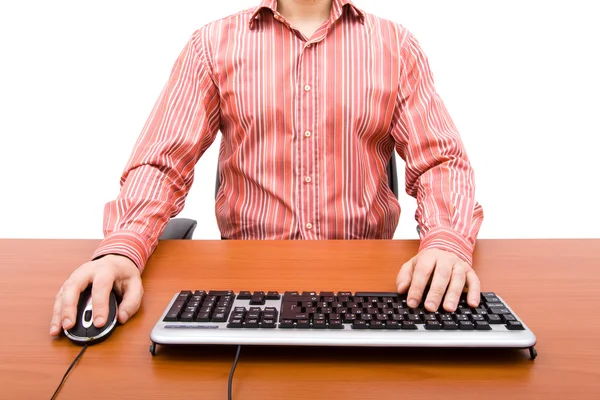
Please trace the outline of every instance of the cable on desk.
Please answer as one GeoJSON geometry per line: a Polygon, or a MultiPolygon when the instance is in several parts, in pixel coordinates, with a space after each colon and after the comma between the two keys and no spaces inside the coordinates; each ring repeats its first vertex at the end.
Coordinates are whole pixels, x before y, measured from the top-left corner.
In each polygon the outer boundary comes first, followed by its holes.
{"type": "Polygon", "coordinates": [[[232,394],[232,380],[233,376],[239,357],[241,349],[241,345],[238,345],[238,346],[235,358],[230,372],[228,384],[228,400],[232,400],[231,392],[232,394]]]}
{"type": "Polygon", "coordinates": [[[59,385],[53,395],[51,399],[51,400],[55,399],[63,384],[66,378],[71,370],[84,353],[88,346],[86,343],[82,349],[77,356],[73,361],[67,370],[62,379],[59,385]]]}

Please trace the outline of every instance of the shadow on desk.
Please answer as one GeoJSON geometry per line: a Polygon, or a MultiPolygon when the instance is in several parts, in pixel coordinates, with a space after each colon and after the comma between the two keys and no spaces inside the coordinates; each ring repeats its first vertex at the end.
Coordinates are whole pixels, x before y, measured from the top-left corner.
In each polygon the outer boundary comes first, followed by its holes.
{"type": "MultiPolygon", "coordinates": [[[[456,382],[456,370],[461,369],[461,380],[465,382],[483,382],[492,378],[497,384],[503,380],[512,382],[526,381],[536,361],[530,361],[528,350],[508,349],[445,349],[423,348],[385,348],[313,347],[243,346],[236,370],[236,377],[249,373],[256,376],[266,369],[276,370],[277,374],[265,371],[265,377],[277,376],[277,380],[297,379],[299,374],[309,376],[313,373],[323,374],[325,370],[343,376],[343,380],[349,380],[366,382],[370,379],[385,381],[394,380],[398,381],[435,379],[456,382]],[[488,368],[492,377],[485,374],[488,368]],[[469,371],[478,371],[472,375],[469,371]]],[[[232,363],[237,346],[193,346],[177,345],[175,346],[158,346],[157,355],[151,358],[153,366],[158,368],[165,364],[181,366],[192,363],[232,363]]],[[[332,377],[328,372],[321,380],[326,381],[332,377]]]]}

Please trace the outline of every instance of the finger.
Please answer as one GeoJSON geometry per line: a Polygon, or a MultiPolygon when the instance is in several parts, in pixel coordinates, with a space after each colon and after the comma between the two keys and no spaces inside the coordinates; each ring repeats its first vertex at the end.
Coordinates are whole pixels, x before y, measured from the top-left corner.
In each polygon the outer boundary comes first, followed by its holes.
{"type": "Polygon", "coordinates": [[[456,263],[453,268],[449,286],[445,298],[444,305],[444,309],[449,312],[454,312],[458,305],[459,300],[465,284],[465,269],[461,263],[456,263]]]}
{"type": "Polygon", "coordinates": [[[62,299],[62,286],[56,296],[55,301],[53,308],[53,312],[50,327],[50,335],[54,336],[58,335],[60,331],[61,321],[62,299]]]}
{"type": "Polygon", "coordinates": [[[96,275],[94,279],[92,290],[92,314],[94,317],[94,326],[99,327],[97,328],[104,326],[108,318],[110,293],[113,287],[114,277],[108,270],[103,270],[103,272],[96,275]]]}
{"type": "Polygon", "coordinates": [[[435,267],[436,257],[432,256],[422,256],[417,258],[412,279],[412,283],[411,283],[407,298],[407,303],[409,307],[414,308],[420,303],[424,292],[432,272],[435,267]]]}
{"type": "Polygon", "coordinates": [[[414,271],[414,268],[416,257],[413,257],[412,259],[403,264],[398,274],[396,282],[397,288],[398,293],[405,293],[408,289],[412,280],[412,276],[414,271]]]}
{"type": "Polygon", "coordinates": [[[140,308],[143,295],[143,287],[140,279],[131,279],[124,285],[123,296],[122,300],[119,306],[118,320],[122,325],[135,314],[140,308]]]}
{"type": "Polygon", "coordinates": [[[453,264],[453,261],[447,261],[438,259],[435,268],[431,285],[426,298],[425,306],[428,311],[433,312],[438,310],[449,283],[451,276],[453,264]]]}
{"type": "Polygon", "coordinates": [[[73,327],[76,321],[77,306],[81,292],[86,289],[89,284],[91,283],[93,278],[92,271],[88,269],[77,269],[64,284],[61,302],[62,308],[61,313],[62,325],[64,329],[69,329],[73,327]]]}
{"type": "Polygon", "coordinates": [[[471,269],[466,275],[466,278],[468,289],[467,301],[470,306],[474,308],[478,307],[480,302],[480,281],[476,274],[474,270],[471,269]]]}

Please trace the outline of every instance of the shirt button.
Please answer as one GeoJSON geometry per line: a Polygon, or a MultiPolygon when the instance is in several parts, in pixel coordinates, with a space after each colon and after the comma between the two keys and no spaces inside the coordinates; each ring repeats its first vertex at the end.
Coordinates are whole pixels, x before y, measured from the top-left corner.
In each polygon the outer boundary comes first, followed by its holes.
{"type": "Polygon", "coordinates": [[[312,229],[313,225],[311,223],[307,223],[306,226],[307,229],[312,229]]]}
{"type": "Polygon", "coordinates": [[[309,131],[307,131],[304,133],[305,137],[310,137],[311,136],[311,132],[309,131]]]}
{"type": "Polygon", "coordinates": [[[311,48],[312,45],[311,44],[307,44],[306,47],[307,48],[311,48]]]}
{"type": "Polygon", "coordinates": [[[307,84],[307,85],[304,86],[304,90],[308,92],[309,91],[311,90],[311,86],[307,84]]]}
{"type": "Polygon", "coordinates": [[[305,179],[306,182],[309,183],[310,183],[312,179],[310,178],[312,177],[307,176],[305,179]]]}

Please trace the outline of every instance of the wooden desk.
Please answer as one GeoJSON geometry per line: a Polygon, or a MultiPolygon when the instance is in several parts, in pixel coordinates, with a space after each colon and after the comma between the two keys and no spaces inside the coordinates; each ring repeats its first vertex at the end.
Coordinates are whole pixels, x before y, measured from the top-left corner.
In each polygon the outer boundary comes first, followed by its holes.
{"type": "MultiPolygon", "coordinates": [[[[600,399],[600,240],[479,240],[474,263],[482,282],[482,290],[499,292],[538,336],[538,359],[530,361],[527,351],[366,349],[243,348],[234,378],[234,399],[377,398],[432,399],[436,398],[535,399],[600,399]]],[[[173,294],[182,289],[283,290],[393,290],[398,267],[418,249],[415,241],[246,242],[238,241],[174,241],[161,243],[144,272],[145,297],[141,311],[128,324],[119,327],[107,342],[90,347],[70,374],[58,399],[176,399],[181,398],[226,399],[227,380],[235,351],[234,347],[160,348],[157,357],[149,355],[149,333],[173,294]]],[[[67,368],[80,350],[64,337],[53,339],[48,334],[51,309],[56,291],[72,270],[87,259],[98,242],[91,240],[0,240],[0,399],[49,399],[67,368]]]]}

